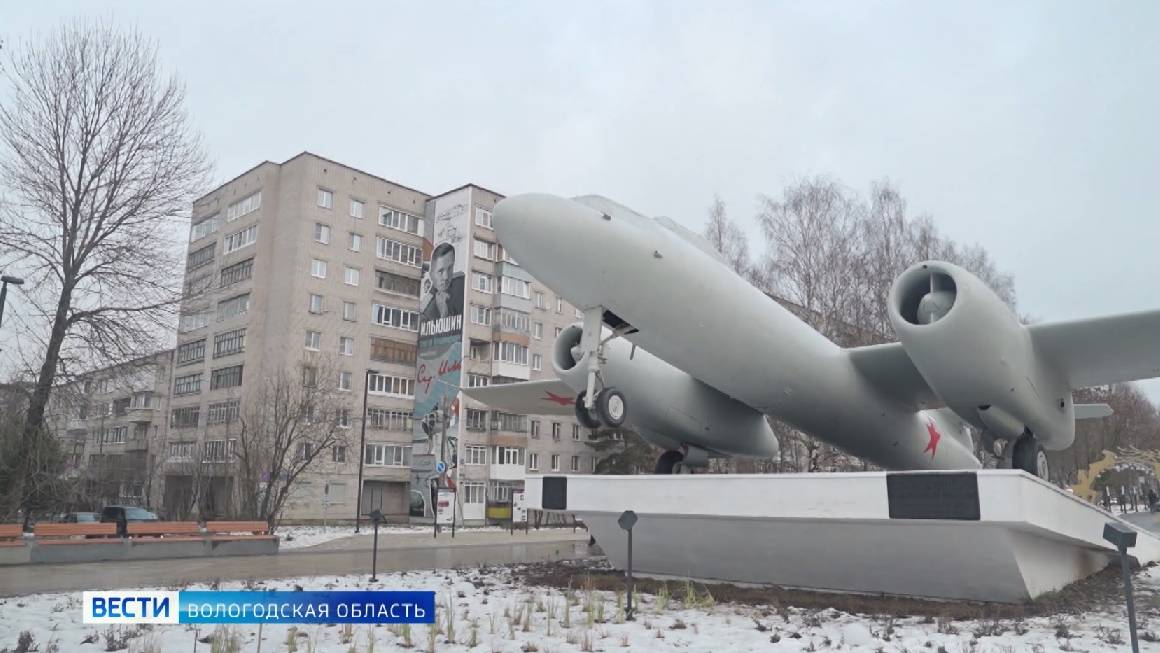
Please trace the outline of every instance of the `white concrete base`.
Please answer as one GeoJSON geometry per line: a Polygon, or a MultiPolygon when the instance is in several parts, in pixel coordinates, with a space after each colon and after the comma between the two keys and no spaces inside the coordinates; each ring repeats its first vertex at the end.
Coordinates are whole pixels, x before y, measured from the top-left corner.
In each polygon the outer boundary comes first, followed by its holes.
{"type": "MultiPolygon", "coordinates": [[[[1020,603],[1084,578],[1117,559],[1115,550],[1101,538],[1105,523],[1119,518],[1018,470],[983,470],[976,472],[878,472],[839,474],[527,477],[526,485],[528,506],[574,514],[584,521],[617,569],[627,565],[627,538],[616,522],[623,510],[635,510],[639,519],[634,529],[634,570],[639,573],[837,591],[1020,603]]],[[[1141,530],[1132,556],[1141,564],[1160,560],[1160,538],[1141,530]]]]}

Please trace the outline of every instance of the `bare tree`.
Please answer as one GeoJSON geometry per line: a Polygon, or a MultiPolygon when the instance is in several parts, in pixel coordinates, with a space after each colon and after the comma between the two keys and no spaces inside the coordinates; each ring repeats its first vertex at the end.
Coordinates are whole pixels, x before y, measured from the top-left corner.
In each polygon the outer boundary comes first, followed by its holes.
{"type": "Polygon", "coordinates": [[[241,513],[246,517],[264,520],[274,529],[279,514],[301,474],[323,462],[323,457],[331,457],[336,447],[350,447],[351,411],[333,385],[338,374],[325,365],[316,366],[306,363],[297,370],[281,370],[255,384],[242,412],[235,451],[236,463],[235,487],[241,513]]]}
{"type": "Polygon", "coordinates": [[[708,217],[703,234],[709,242],[725,259],[732,269],[740,275],[745,276],[749,274],[751,268],[748,250],[748,243],[745,233],[736,223],[729,219],[724,202],[719,196],[715,195],[708,213],[708,217]]]}
{"type": "MultiPolygon", "coordinates": [[[[169,328],[178,293],[180,261],[168,221],[186,214],[195,195],[208,179],[205,153],[184,112],[184,90],[175,78],[162,73],[154,44],[136,32],[120,33],[107,26],[77,22],[58,29],[39,42],[26,43],[7,54],[2,76],[7,84],[0,109],[0,264],[29,278],[27,300],[47,333],[23,429],[23,447],[34,449],[33,439],[43,430],[45,409],[56,378],[72,361],[120,361],[155,348],[160,335],[169,328]]],[[[26,501],[20,480],[14,499],[26,501]]],[[[20,478],[31,478],[36,471],[28,467],[20,478]]]]}

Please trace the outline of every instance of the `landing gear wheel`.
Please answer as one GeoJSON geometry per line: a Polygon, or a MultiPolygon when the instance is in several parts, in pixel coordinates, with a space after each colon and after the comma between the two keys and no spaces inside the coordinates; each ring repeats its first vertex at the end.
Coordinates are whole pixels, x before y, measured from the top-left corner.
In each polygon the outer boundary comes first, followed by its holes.
{"type": "Polygon", "coordinates": [[[598,429],[602,426],[600,421],[594,410],[590,411],[585,405],[586,391],[581,391],[575,402],[575,413],[577,421],[583,426],[588,429],[598,429]]]}
{"type": "Polygon", "coordinates": [[[606,388],[597,395],[595,408],[598,416],[605,426],[612,428],[619,428],[624,424],[627,414],[627,402],[622,392],[611,388],[606,388]]]}
{"type": "Polygon", "coordinates": [[[675,467],[685,458],[681,452],[674,450],[668,450],[661,455],[658,459],[654,470],[654,474],[661,475],[669,475],[675,473],[675,467]]]}
{"type": "Polygon", "coordinates": [[[1050,482],[1050,470],[1046,453],[1032,435],[1022,435],[1014,444],[1012,448],[1012,468],[1021,470],[1050,482]]]}

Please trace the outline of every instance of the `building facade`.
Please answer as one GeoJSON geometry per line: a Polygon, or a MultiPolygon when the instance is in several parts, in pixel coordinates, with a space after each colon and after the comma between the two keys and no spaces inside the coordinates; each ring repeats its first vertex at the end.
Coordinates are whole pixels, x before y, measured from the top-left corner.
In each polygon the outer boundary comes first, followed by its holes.
{"type": "MultiPolygon", "coordinates": [[[[165,510],[172,516],[229,514],[236,504],[231,463],[245,402],[263,395],[278,379],[302,377],[333,388],[347,438],[319,456],[294,484],[282,518],[294,520],[353,520],[358,504],[360,439],[365,395],[366,419],[361,512],[378,509],[395,518],[423,513],[423,488],[411,488],[414,404],[424,272],[432,254],[427,230],[436,197],[305,152],[282,163],[263,162],[194,202],[183,298],[167,399],[162,468],[165,510]]],[[[576,319],[576,310],[537,282],[507,256],[490,227],[490,211],[502,196],[471,184],[464,187],[470,197],[470,276],[464,274],[464,358],[462,384],[481,384],[550,377],[550,353],[555,333],[576,319]]],[[[593,451],[583,443],[587,436],[574,420],[499,414],[463,398],[459,410],[458,471],[462,519],[469,522],[485,520],[490,506],[505,503],[528,471],[592,471],[593,451]]]]}

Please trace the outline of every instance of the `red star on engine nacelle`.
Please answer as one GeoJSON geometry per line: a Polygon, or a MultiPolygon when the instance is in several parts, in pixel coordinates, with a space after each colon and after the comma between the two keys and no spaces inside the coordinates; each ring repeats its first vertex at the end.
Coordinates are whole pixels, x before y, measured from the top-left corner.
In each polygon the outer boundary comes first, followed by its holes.
{"type": "Polygon", "coordinates": [[[572,404],[575,402],[574,398],[558,395],[547,390],[544,399],[558,404],[561,406],[567,406],[572,404]]]}
{"type": "Polygon", "coordinates": [[[930,439],[923,453],[930,452],[933,460],[935,456],[937,448],[941,435],[935,425],[933,420],[929,420],[927,425],[927,429],[930,439]]]}

